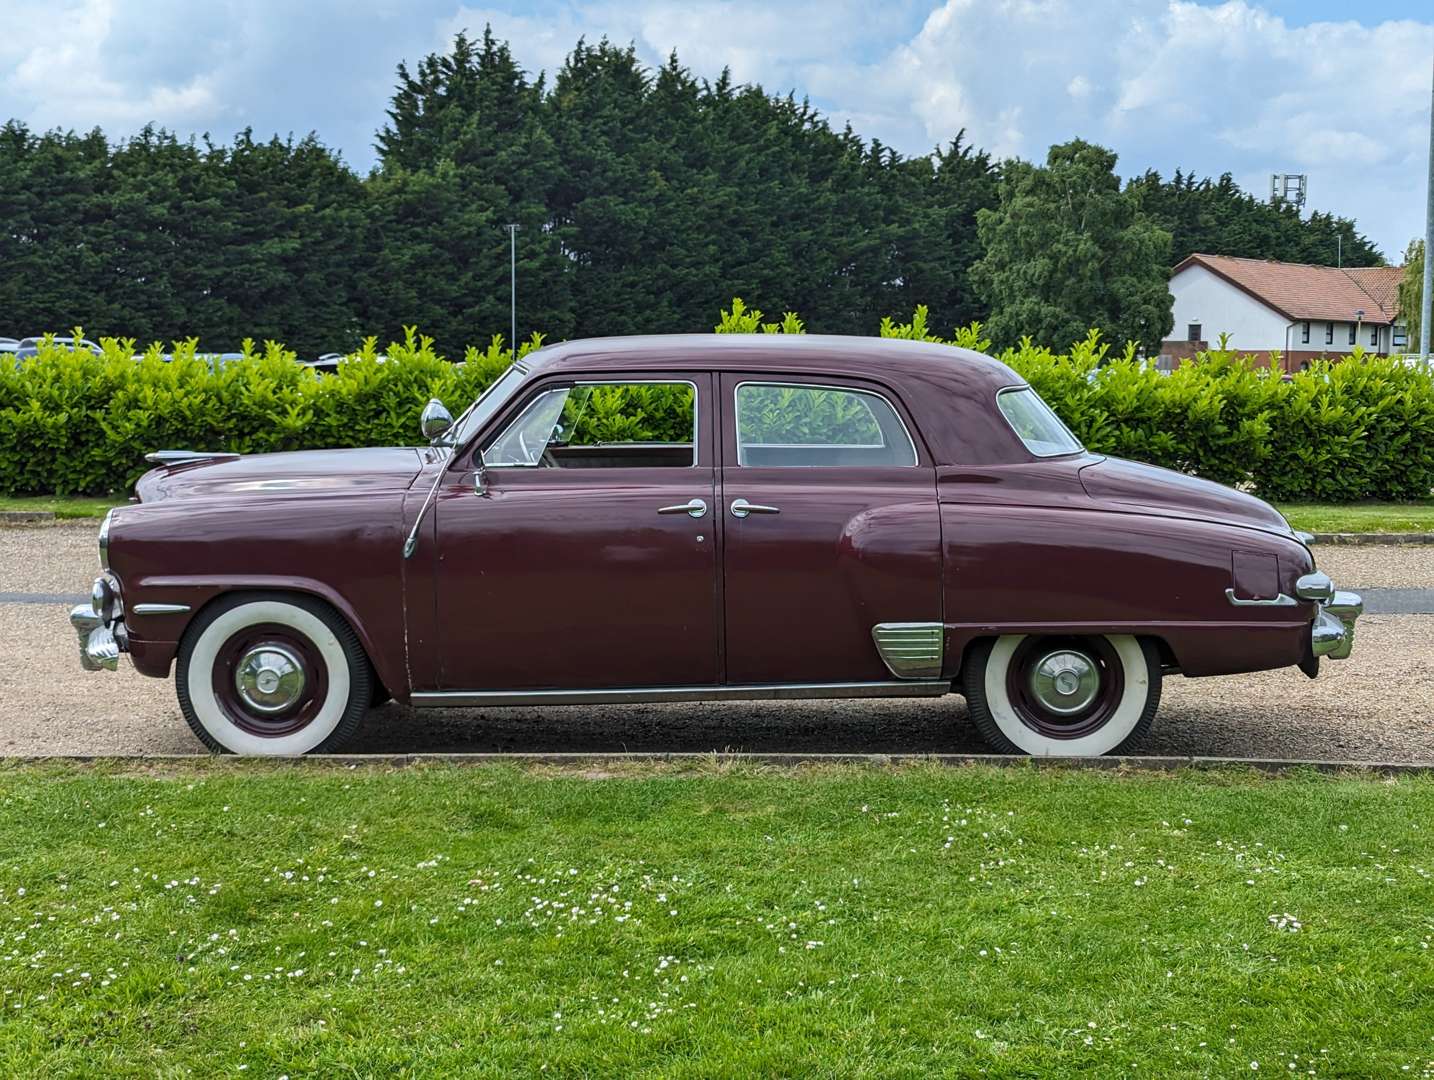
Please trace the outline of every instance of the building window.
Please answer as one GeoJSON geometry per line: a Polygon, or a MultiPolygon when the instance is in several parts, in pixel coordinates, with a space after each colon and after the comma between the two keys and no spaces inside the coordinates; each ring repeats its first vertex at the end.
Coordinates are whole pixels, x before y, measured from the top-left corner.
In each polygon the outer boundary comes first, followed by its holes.
{"type": "Polygon", "coordinates": [[[1331,346],[1334,342],[1334,323],[1329,321],[1326,325],[1326,332],[1325,343],[1331,346]]]}
{"type": "Polygon", "coordinates": [[[1392,346],[1397,347],[1404,347],[1408,345],[1407,328],[1404,324],[1394,323],[1392,329],[1392,346]]]}
{"type": "Polygon", "coordinates": [[[1301,336],[1302,343],[1309,343],[1311,338],[1311,324],[1309,321],[1305,321],[1302,325],[1301,336]]]}
{"type": "Polygon", "coordinates": [[[1197,343],[1203,340],[1202,335],[1202,325],[1198,323],[1190,323],[1187,327],[1187,340],[1193,343],[1197,343]]]}
{"type": "Polygon", "coordinates": [[[1370,328],[1370,346],[1377,348],[1379,344],[1379,327],[1373,324],[1370,328]]]}
{"type": "Polygon", "coordinates": [[[1349,324],[1349,336],[1348,343],[1352,346],[1357,343],[1357,324],[1349,324]]]}

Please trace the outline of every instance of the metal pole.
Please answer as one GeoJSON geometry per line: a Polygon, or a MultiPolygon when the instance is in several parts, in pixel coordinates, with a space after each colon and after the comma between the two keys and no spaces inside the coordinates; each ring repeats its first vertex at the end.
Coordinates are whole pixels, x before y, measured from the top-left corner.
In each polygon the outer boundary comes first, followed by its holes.
{"type": "Polygon", "coordinates": [[[1426,228],[1425,234],[1420,333],[1421,337],[1420,352],[1426,369],[1430,364],[1431,310],[1434,306],[1434,75],[1431,75],[1430,147],[1429,152],[1429,172],[1427,182],[1426,228]]]}
{"type": "Polygon", "coordinates": [[[504,226],[510,232],[510,346],[513,352],[513,358],[517,358],[518,345],[516,331],[516,233],[520,226],[514,223],[504,226]]]}

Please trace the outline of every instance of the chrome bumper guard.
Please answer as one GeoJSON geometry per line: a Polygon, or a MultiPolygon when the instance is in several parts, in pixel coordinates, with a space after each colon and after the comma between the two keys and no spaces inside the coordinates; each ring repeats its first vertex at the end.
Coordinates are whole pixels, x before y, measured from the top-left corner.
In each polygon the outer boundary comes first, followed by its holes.
{"type": "Polygon", "coordinates": [[[128,639],[123,618],[124,608],[117,581],[107,574],[97,579],[92,590],[91,603],[74,606],[70,612],[69,619],[78,636],[81,667],[88,671],[117,670],[119,654],[128,651],[128,639]]]}
{"type": "Polygon", "coordinates": [[[1326,657],[1332,660],[1341,660],[1349,657],[1353,648],[1356,621],[1363,611],[1363,601],[1359,594],[1335,590],[1327,574],[1317,571],[1298,578],[1295,592],[1301,599],[1315,601],[1316,611],[1311,630],[1312,653],[1316,657],[1326,657]]]}
{"type": "Polygon", "coordinates": [[[86,670],[93,671],[106,670],[117,671],[120,648],[113,630],[103,624],[101,617],[88,605],[80,604],[71,610],[69,618],[79,637],[81,667],[86,670]]]}

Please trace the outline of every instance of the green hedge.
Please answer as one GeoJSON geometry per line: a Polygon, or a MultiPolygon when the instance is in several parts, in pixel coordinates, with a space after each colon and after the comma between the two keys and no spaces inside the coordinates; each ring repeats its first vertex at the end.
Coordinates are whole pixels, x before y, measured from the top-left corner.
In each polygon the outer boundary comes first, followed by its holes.
{"type": "MultiPolygon", "coordinates": [[[[97,493],[127,489],[144,470],[143,453],[159,448],[227,449],[247,453],[294,449],[415,443],[419,407],[431,396],[440,397],[456,415],[511,362],[511,352],[497,336],[483,349],[469,348],[460,367],[434,354],[431,341],[411,331],[381,359],[372,338],[330,377],[319,377],[277,344],[245,345],[245,357],[214,373],[189,342],[175,348],[173,361],[161,359],[158,345],[136,361],[132,342],[106,340],[104,357],[53,346],[18,366],[0,365],[0,494],[97,493]]],[[[1334,501],[1426,499],[1434,485],[1434,378],[1398,360],[1357,354],[1340,363],[1320,363],[1284,382],[1279,371],[1226,351],[1213,351],[1165,376],[1135,358],[1131,349],[1115,356],[1094,332],[1063,355],[1024,344],[999,356],[1031,382],[1090,449],[1166,466],[1251,490],[1269,499],[1334,501]]],[[[638,437],[675,430],[689,421],[665,415],[661,402],[647,402],[638,421],[614,408],[592,417],[585,438],[638,437]]],[[[716,328],[720,332],[804,333],[802,321],[789,312],[781,322],[762,322],[762,314],[736,301],[716,328]]],[[[936,340],[919,308],[909,323],[882,320],[881,336],[936,340]]],[[[982,349],[979,327],[957,329],[951,343],[982,349]]],[[[541,343],[537,335],[519,348],[520,356],[541,343]]]]}

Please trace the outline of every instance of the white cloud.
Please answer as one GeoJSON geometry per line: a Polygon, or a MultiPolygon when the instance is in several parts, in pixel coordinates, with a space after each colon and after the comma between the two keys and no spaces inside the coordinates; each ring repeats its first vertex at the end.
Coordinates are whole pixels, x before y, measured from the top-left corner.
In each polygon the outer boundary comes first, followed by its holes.
{"type": "Polygon", "coordinates": [[[1079,135],[1117,149],[1123,170],[1191,168],[1211,175],[1230,170],[1254,192],[1264,192],[1270,172],[1303,171],[1310,174],[1311,205],[1354,217],[1393,258],[1423,226],[1423,163],[1428,138],[1429,64],[1434,25],[1405,21],[1366,27],[1352,21],[1294,27],[1247,0],[1230,0],[1217,6],[1174,0],[949,0],[926,20],[919,33],[880,63],[900,70],[902,90],[928,142],[940,142],[964,126],[974,142],[998,153],[1040,158],[1049,144],[1079,135]]]}
{"type": "Polygon", "coordinates": [[[154,120],[181,127],[208,124],[228,111],[216,93],[214,76],[204,71],[175,79],[174,72],[149,71],[139,80],[124,59],[106,49],[117,19],[115,0],[81,0],[55,8],[50,5],[24,5],[10,12],[7,19],[13,21],[0,32],[0,71],[7,72],[5,94],[32,103],[25,116],[35,127],[65,127],[131,130],[154,120]],[[66,32],[54,33],[56,19],[66,32]]]}

